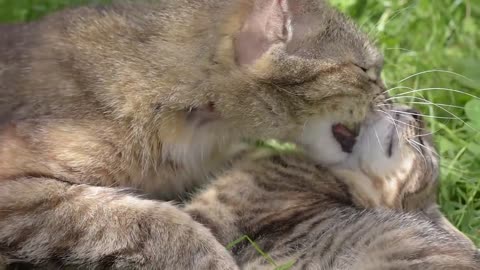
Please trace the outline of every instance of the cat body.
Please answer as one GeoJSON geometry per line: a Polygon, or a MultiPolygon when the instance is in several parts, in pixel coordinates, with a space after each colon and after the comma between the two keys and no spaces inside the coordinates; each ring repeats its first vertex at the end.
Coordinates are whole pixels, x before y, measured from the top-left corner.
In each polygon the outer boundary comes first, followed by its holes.
{"type": "MultiPolygon", "coordinates": [[[[354,269],[358,270],[391,269],[480,269],[480,254],[470,241],[442,219],[434,200],[438,165],[434,150],[423,128],[411,115],[396,116],[390,113],[377,113],[363,125],[354,151],[345,158],[334,138],[326,132],[322,139],[326,146],[334,148],[328,153],[338,152],[337,157],[326,156],[321,152],[317,153],[317,158],[313,160],[299,154],[266,157],[256,157],[237,166],[220,177],[208,188],[196,196],[186,207],[187,212],[200,222],[210,228],[222,244],[226,245],[247,235],[279,265],[293,264],[292,269],[354,269]],[[415,140],[423,147],[416,152],[415,144],[409,144],[407,140],[415,140]],[[329,163],[321,164],[327,158],[329,163]]],[[[242,269],[273,269],[271,263],[255,250],[248,242],[244,241],[233,248],[232,252],[242,269]]],[[[396,107],[395,112],[409,112],[396,107]]]]}
{"type": "Polygon", "coordinates": [[[367,112],[383,95],[384,87],[379,76],[383,59],[363,34],[350,22],[320,0],[289,1],[285,0],[164,0],[117,4],[103,7],[87,7],[59,12],[37,22],[0,26],[0,253],[9,262],[24,262],[36,264],[52,264],[57,266],[82,265],[89,268],[167,269],[190,268],[193,264],[198,269],[236,269],[235,262],[207,230],[172,205],[132,195],[122,189],[134,189],[153,198],[166,200],[180,197],[187,191],[204,182],[210,174],[223,167],[242,139],[274,138],[292,140],[317,148],[315,119],[327,114],[349,124],[362,121],[367,112]],[[186,254],[207,256],[199,261],[186,254]]]}
{"type": "Polygon", "coordinates": [[[299,11],[259,9],[251,12],[256,1],[182,1],[151,3],[120,4],[103,8],[81,8],[62,12],[30,24],[11,26],[2,32],[1,54],[0,101],[3,145],[1,170],[2,178],[33,174],[53,177],[75,183],[114,186],[133,187],[161,198],[172,198],[205,179],[209,172],[214,171],[228,158],[230,145],[244,138],[272,138],[298,140],[302,135],[304,122],[326,112],[337,113],[347,121],[356,122],[361,121],[374,96],[381,93],[378,84],[381,58],[365,37],[340,15],[319,1],[291,5],[299,11]],[[284,12],[299,13],[279,21],[272,31],[289,27],[284,41],[275,39],[259,48],[248,48],[242,43],[257,39],[259,34],[243,27],[262,25],[255,19],[270,12],[272,17],[284,12]],[[355,65],[357,63],[378,73],[372,79],[355,65]],[[318,14],[326,17],[314,20],[310,17],[318,14]],[[339,53],[334,50],[333,46],[344,47],[339,53]],[[251,53],[261,53],[252,59],[251,53]]]}

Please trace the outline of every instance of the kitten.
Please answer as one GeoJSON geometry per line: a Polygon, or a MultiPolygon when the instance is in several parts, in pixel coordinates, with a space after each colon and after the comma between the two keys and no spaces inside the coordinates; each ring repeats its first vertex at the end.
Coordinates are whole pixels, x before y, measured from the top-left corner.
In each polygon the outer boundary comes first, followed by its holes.
{"type": "MultiPolygon", "coordinates": [[[[294,263],[292,269],[336,269],[349,270],[422,269],[427,270],[450,269],[480,269],[480,254],[466,237],[444,225],[442,219],[438,219],[434,204],[432,187],[436,185],[438,165],[431,142],[426,136],[421,120],[408,115],[409,111],[399,107],[394,110],[405,113],[379,112],[373,113],[362,126],[360,134],[351,154],[345,156],[330,127],[320,139],[335,156],[326,156],[323,151],[318,153],[315,161],[300,155],[291,155],[256,158],[242,162],[217,179],[186,206],[186,210],[197,220],[210,228],[220,242],[225,245],[245,235],[251,238],[279,264],[294,263]]],[[[273,269],[269,262],[246,242],[234,246],[233,254],[242,269],[273,269]]],[[[325,126],[330,126],[334,121],[324,119],[325,126]]]]}
{"type": "Polygon", "coordinates": [[[149,269],[156,267],[176,269],[194,265],[198,269],[235,269],[233,261],[209,232],[170,204],[141,199],[116,188],[134,188],[156,199],[173,199],[205,181],[210,173],[222,168],[241,140],[268,138],[295,140],[321,148],[311,136],[319,128],[309,123],[325,114],[334,115],[349,125],[363,120],[367,110],[383,97],[384,87],[380,77],[382,57],[370,42],[351,22],[319,0],[164,0],[118,4],[102,7],[87,7],[64,11],[32,23],[0,26],[0,253],[10,261],[41,263],[52,262],[57,265],[82,264],[96,269],[106,265],[112,268],[149,269]],[[207,257],[198,263],[190,254],[207,257]]]}

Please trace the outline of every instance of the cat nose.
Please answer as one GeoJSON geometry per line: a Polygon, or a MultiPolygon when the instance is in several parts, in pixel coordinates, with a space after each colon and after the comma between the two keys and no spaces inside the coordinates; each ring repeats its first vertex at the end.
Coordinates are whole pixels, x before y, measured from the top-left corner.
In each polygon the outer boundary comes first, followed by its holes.
{"type": "Polygon", "coordinates": [[[367,70],[366,73],[369,78],[372,82],[377,82],[379,75],[378,77],[378,73],[375,68],[371,68],[367,70]]]}
{"type": "Polygon", "coordinates": [[[380,88],[381,91],[385,91],[386,90],[386,86],[384,82],[381,77],[381,75],[378,69],[374,68],[369,68],[371,69],[366,70],[366,74],[370,81],[380,88]]]}

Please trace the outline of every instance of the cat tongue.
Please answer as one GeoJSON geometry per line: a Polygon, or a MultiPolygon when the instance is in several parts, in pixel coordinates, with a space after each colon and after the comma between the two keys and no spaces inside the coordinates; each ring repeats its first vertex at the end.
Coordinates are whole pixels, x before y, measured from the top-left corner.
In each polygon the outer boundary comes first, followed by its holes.
{"type": "Polygon", "coordinates": [[[356,134],[344,125],[340,124],[336,124],[332,126],[332,132],[335,138],[340,144],[341,146],[343,151],[348,153],[352,153],[354,145],[355,145],[356,141],[356,134]]]}

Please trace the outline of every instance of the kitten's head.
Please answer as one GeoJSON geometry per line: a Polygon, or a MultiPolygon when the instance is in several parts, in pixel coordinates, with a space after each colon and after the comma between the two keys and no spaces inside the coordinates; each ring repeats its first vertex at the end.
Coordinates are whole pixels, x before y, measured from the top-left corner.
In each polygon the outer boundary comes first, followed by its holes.
{"type": "Polygon", "coordinates": [[[267,138],[272,137],[299,141],[306,145],[316,145],[315,134],[319,127],[316,120],[326,114],[334,116],[340,121],[352,125],[363,120],[367,112],[374,103],[375,98],[383,95],[384,86],[380,76],[383,60],[381,55],[357,27],[337,11],[326,5],[323,0],[237,0],[232,12],[226,21],[222,21],[219,45],[214,60],[218,67],[217,72],[212,75],[225,86],[223,92],[217,93],[215,103],[220,115],[227,119],[235,130],[242,126],[245,137],[267,138]]]}
{"type": "Polygon", "coordinates": [[[325,120],[325,126],[330,125],[326,130],[322,140],[327,151],[317,151],[315,155],[317,162],[332,168],[335,174],[345,180],[349,186],[352,194],[360,205],[370,207],[385,207],[408,210],[426,209],[435,202],[438,173],[438,156],[435,150],[430,133],[426,130],[423,122],[418,112],[410,108],[402,106],[386,106],[382,109],[370,114],[362,125],[354,146],[349,150],[348,136],[353,136],[343,127],[330,120],[325,120]]]}

